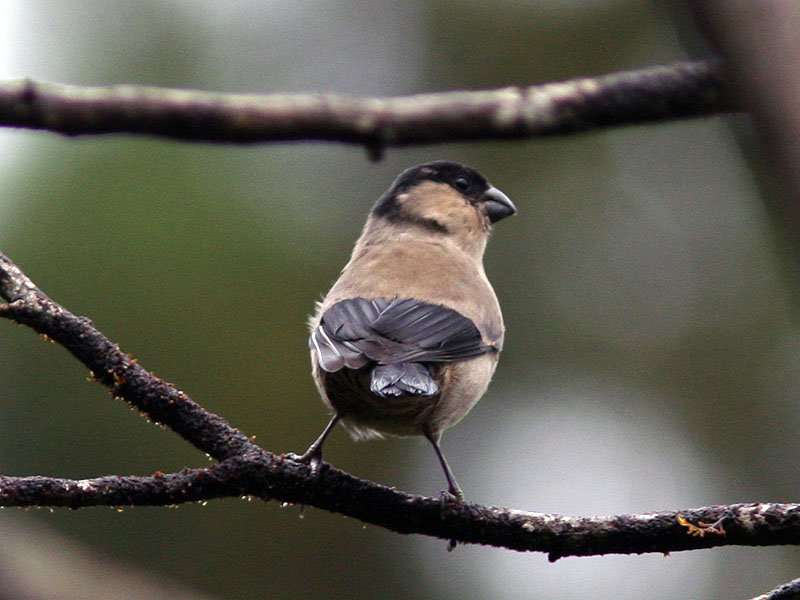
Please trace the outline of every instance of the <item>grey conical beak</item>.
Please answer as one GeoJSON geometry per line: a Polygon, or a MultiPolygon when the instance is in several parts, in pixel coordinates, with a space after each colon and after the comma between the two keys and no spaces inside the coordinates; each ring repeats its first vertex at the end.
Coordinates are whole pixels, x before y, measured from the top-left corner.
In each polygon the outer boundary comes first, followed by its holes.
{"type": "Polygon", "coordinates": [[[482,194],[481,200],[485,205],[487,214],[491,222],[494,223],[506,217],[517,213],[517,209],[509,198],[501,191],[495,187],[491,187],[482,194]]]}

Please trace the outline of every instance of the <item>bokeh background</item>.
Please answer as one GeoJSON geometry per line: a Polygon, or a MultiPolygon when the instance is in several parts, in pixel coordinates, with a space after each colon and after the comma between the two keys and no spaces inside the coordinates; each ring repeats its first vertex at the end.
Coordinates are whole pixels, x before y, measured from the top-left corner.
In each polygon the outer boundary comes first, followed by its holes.
{"type": "MultiPolygon", "coordinates": [[[[246,147],[199,145],[124,136],[69,139],[44,132],[0,130],[0,247],[54,299],[86,317],[146,366],[275,452],[303,451],[328,420],[308,373],[305,319],[344,264],[370,207],[399,171],[418,162],[445,158],[473,164],[514,200],[521,214],[497,225],[485,263],[507,316],[507,344],[493,384],[483,402],[444,438],[444,449],[470,501],[547,512],[587,515],[660,510],[744,501],[798,501],[799,347],[792,259],[758,197],[759,164],[748,160],[749,122],[739,117],[685,121],[540,141],[440,145],[389,151],[383,162],[371,163],[362,149],[334,144],[289,144],[246,147]]],[[[0,75],[81,84],[135,83],[234,92],[324,91],[377,96],[529,84],[680,60],[700,51],[688,21],[662,3],[641,0],[413,1],[399,3],[332,0],[79,2],[0,2],[0,75]]],[[[550,565],[544,556],[464,545],[448,554],[445,541],[390,533],[340,516],[255,501],[228,500],[168,508],[3,511],[0,515],[0,598],[508,598],[747,598],[797,576],[798,552],[783,548],[729,548],[671,555],[566,559],[550,565]]],[[[71,356],[24,328],[0,322],[0,473],[73,477],[164,472],[205,465],[208,458],[111,398],[71,356]]],[[[414,492],[436,495],[444,483],[432,452],[421,438],[354,444],[340,429],[326,445],[326,459],[354,474],[414,492]]]]}

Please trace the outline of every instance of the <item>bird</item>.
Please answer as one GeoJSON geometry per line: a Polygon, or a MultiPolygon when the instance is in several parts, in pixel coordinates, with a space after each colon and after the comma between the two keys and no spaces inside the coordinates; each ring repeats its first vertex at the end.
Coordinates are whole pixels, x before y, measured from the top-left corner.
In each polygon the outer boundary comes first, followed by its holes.
{"type": "Polygon", "coordinates": [[[346,266],[309,321],[312,374],[321,397],[333,415],[320,436],[299,459],[318,474],[321,467],[323,443],[339,421],[357,439],[423,435],[432,445],[446,479],[449,497],[462,501],[463,494],[440,447],[442,432],[462,419],[483,396],[494,373],[503,344],[505,328],[499,302],[483,268],[483,256],[493,223],[518,212],[512,201],[475,169],[455,162],[441,160],[414,166],[402,172],[374,205],[346,266]]]}

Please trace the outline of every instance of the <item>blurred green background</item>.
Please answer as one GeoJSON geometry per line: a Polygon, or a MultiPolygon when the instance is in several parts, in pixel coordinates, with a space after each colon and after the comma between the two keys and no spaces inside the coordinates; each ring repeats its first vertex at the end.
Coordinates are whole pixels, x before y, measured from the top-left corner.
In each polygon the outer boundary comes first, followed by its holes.
{"type": "MultiPolygon", "coordinates": [[[[799,343],[792,266],[766,215],[751,170],[736,142],[749,136],[742,117],[653,125],[544,141],[442,145],[390,151],[382,162],[372,164],[360,148],[328,144],[289,144],[239,148],[116,136],[70,139],[35,131],[0,130],[0,247],[55,300],[92,321],[125,351],[274,452],[303,451],[328,420],[309,375],[305,319],[342,268],[369,209],[399,171],[418,162],[444,158],[473,164],[514,200],[521,214],[497,225],[485,262],[507,318],[507,344],[490,392],[466,420],[445,435],[444,449],[470,501],[539,511],[586,515],[671,509],[743,501],[798,501],[799,343]]],[[[681,60],[696,42],[685,21],[657,2],[627,0],[495,2],[419,1],[403,3],[283,0],[264,2],[0,2],[0,75],[82,84],[136,83],[235,92],[327,91],[373,96],[529,84],[681,60]]],[[[566,559],[550,565],[544,556],[465,546],[447,554],[445,541],[393,534],[321,511],[235,500],[168,508],[3,511],[0,517],[0,598],[463,598],[747,598],[797,576],[798,553],[791,549],[732,548],[659,556],[566,559]]],[[[170,432],[151,425],[95,384],[77,361],[25,328],[0,321],[0,473],[75,477],[162,472],[207,465],[207,459],[170,432]]],[[[326,446],[326,460],[363,477],[418,493],[436,495],[444,483],[433,453],[421,438],[355,444],[339,429],[326,446]]]]}

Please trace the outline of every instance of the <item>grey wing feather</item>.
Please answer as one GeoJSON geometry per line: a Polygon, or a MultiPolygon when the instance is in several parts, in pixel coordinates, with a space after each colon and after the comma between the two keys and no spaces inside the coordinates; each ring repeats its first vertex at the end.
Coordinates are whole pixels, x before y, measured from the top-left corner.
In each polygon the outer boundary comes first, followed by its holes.
{"type": "Polygon", "coordinates": [[[396,363],[408,360],[418,360],[424,362],[447,362],[479,355],[491,349],[483,343],[480,332],[470,319],[451,309],[410,299],[399,299],[390,303],[372,324],[371,328],[380,335],[404,345],[404,350],[392,357],[396,363]]]}
{"type": "Polygon", "coordinates": [[[345,367],[357,369],[372,361],[382,365],[389,365],[407,362],[446,362],[478,356],[496,348],[483,343],[480,332],[471,320],[452,309],[411,299],[373,300],[355,298],[338,302],[325,311],[318,326],[312,333],[309,340],[310,347],[316,350],[320,365],[325,371],[333,372],[345,367]]]}
{"type": "Polygon", "coordinates": [[[316,351],[320,365],[325,371],[334,372],[346,367],[353,369],[357,369],[365,365],[370,360],[358,343],[371,335],[369,324],[379,317],[381,308],[385,308],[386,301],[368,301],[361,298],[340,302],[325,311],[319,326],[310,334],[309,346],[316,351]]]}

